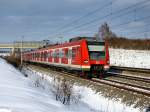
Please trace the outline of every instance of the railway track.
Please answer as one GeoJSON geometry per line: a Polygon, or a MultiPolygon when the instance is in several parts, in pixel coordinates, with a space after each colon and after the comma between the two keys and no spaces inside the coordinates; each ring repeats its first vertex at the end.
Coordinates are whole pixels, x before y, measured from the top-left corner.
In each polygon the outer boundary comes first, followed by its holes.
{"type": "MultiPolygon", "coordinates": [[[[88,81],[86,80],[91,81],[98,84],[103,84],[115,87],[117,88],[126,90],[138,93],[138,94],[142,94],[150,97],[150,88],[146,87],[133,84],[129,84],[124,82],[112,80],[106,79],[98,79],[94,78],[90,80],[88,79],[83,78],[81,79],[88,81]]],[[[63,71],[59,72],[55,70],[50,69],[51,71],[52,72],[60,75],[64,75],[72,78],[78,77],[80,77],[72,73],[65,72],[63,71]]]]}
{"type": "MultiPolygon", "coordinates": [[[[112,80],[104,79],[98,79],[94,78],[90,80],[88,79],[84,79],[87,80],[98,83],[104,84],[115,87],[117,88],[126,90],[134,92],[141,94],[146,95],[150,97],[150,88],[145,87],[137,85],[125,83],[126,82],[121,82],[112,80]]],[[[70,77],[70,76],[73,77],[78,77],[75,75],[70,73],[64,72],[58,73],[60,72],[54,71],[57,73],[62,75],[66,75],[70,77]]]]}
{"type": "Polygon", "coordinates": [[[129,86],[136,87],[137,88],[144,89],[150,91],[150,88],[148,87],[142,86],[135,84],[133,84],[129,83],[116,80],[106,79],[104,80],[109,81],[122,84],[129,86]]]}
{"type": "Polygon", "coordinates": [[[150,73],[150,69],[138,68],[124,67],[115,66],[111,66],[111,68],[109,69],[115,70],[128,71],[135,72],[146,73],[150,73]]]}
{"type": "Polygon", "coordinates": [[[112,80],[105,80],[93,79],[94,81],[109,85],[117,88],[126,90],[134,92],[141,94],[146,95],[150,97],[150,92],[149,88],[141,87],[142,86],[133,85],[121,82],[112,80]]]}
{"type": "Polygon", "coordinates": [[[150,78],[148,77],[137,76],[133,75],[125,74],[110,72],[107,73],[107,74],[112,76],[113,77],[117,77],[131,80],[140,81],[147,83],[150,83],[150,78]]]}

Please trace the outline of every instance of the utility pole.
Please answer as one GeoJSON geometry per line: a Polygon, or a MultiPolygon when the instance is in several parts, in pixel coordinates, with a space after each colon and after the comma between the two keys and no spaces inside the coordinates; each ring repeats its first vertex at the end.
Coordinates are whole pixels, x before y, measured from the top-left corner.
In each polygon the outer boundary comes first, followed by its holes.
{"type": "Polygon", "coordinates": [[[23,42],[24,36],[22,36],[21,45],[21,67],[23,63],[23,42]]]}
{"type": "Polygon", "coordinates": [[[61,39],[60,40],[61,45],[63,43],[62,40],[63,42],[63,37],[61,36],[57,38],[61,39]]]}

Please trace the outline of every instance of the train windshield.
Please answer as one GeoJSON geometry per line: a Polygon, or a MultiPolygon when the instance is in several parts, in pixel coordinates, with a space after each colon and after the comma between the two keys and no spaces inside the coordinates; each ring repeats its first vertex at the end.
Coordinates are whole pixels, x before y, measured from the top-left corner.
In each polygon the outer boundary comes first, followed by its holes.
{"type": "Polygon", "coordinates": [[[91,42],[89,43],[88,41],[88,46],[90,58],[92,60],[96,60],[105,59],[105,43],[103,42],[91,42]]]}

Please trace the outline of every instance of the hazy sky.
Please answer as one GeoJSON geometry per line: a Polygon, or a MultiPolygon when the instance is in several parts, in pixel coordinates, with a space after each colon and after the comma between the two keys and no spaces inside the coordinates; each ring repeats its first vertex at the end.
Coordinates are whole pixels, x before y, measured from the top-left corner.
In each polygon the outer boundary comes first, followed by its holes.
{"type": "Polygon", "coordinates": [[[10,42],[18,40],[21,40],[21,36],[24,36],[24,40],[38,40],[49,39],[54,41],[60,39],[57,37],[63,37],[63,41],[74,36],[91,36],[98,31],[98,28],[102,23],[107,22],[115,33],[122,36],[126,36],[132,38],[136,37],[141,38],[150,36],[150,29],[148,24],[150,23],[150,12],[149,14],[150,8],[150,0],[93,0],[0,0],[0,42],[10,42]],[[125,10],[121,10],[142,1],[146,1],[125,10]],[[89,13],[98,8],[100,9],[94,13],[89,13]],[[122,12],[114,13],[119,10],[122,12]],[[89,12],[88,16],[83,16],[87,14],[89,12]],[[74,21],[78,19],[80,21],[74,21]]]}

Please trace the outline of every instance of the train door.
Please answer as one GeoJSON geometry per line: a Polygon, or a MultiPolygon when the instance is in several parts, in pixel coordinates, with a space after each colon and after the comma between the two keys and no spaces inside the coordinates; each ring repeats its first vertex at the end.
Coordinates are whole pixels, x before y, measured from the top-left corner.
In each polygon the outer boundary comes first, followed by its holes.
{"type": "Polygon", "coordinates": [[[46,52],[45,50],[43,56],[44,54],[43,58],[44,56],[44,62],[47,62],[47,50],[46,52]]]}
{"type": "Polygon", "coordinates": [[[68,48],[64,48],[63,50],[62,48],[63,56],[61,60],[61,63],[64,64],[68,64],[68,48]]]}
{"type": "Polygon", "coordinates": [[[48,52],[48,62],[52,62],[52,50],[51,50],[49,51],[48,52]]]}
{"type": "Polygon", "coordinates": [[[54,50],[51,51],[52,63],[54,63],[54,60],[55,54],[54,50]]]}
{"type": "Polygon", "coordinates": [[[77,65],[81,65],[81,55],[80,50],[81,52],[80,47],[81,46],[76,46],[78,47],[73,47],[72,50],[72,64],[77,65]]]}
{"type": "Polygon", "coordinates": [[[59,57],[58,63],[62,64],[61,63],[61,59],[63,56],[63,54],[62,49],[59,49],[58,54],[58,59],[59,57]]]}
{"type": "Polygon", "coordinates": [[[72,48],[69,48],[68,53],[68,64],[71,65],[72,59],[72,48]]]}
{"type": "Polygon", "coordinates": [[[59,63],[59,49],[57,49],[54,51],[55,53],[54,63],[59,63]]]}

